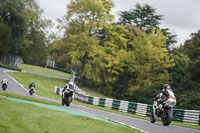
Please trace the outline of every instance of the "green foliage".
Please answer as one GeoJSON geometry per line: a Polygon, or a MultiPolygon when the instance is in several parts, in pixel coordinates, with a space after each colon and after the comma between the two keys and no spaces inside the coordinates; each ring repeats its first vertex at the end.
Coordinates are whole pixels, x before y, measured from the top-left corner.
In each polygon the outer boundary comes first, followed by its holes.
{"type": "MultiPolygon", "coordinates": [[[[196,91],[191,88],[190,89],[189,91],[185,91],[179,95],[178,104],[176,107],[176,108],[180,108],[180,107],[184,109],[192,109],[199,110],[200,104],[199,102],[196,102],[200,100],[200,92],[198,91],[196,91]]],[[[198,85],[198,90],[200,86],[200,85],[198,85]]]]}
{"type": "Polygon", "coordinates": [[[146,4],[142,6],[138,3],[137,3],[135,7],[136,7],[136,9],[132,9],[132,10],[128,12],[126,11],[120,13],[120,20],[122,24],[127,24],[128,21],[128,24],[134,24],[141,29],[145,30],[148,33],[150,33],[152,29],[157,27],[160,24],[159,21],[162,20],[162,15],[155,15],[156,12],[154,8],[153,8],[147,4],[146,4]]]}
{"type": "Polygon", "coordinates": [[[21,49],[20,54],[24,60],[25,63],[41,65],[42,64],[43,66],[46,62],[47,56],[47,38],[46,31],[45,31],[51,23],[49,20],[42,19],[42,15],[41,17],[43,11],[39,8],[38,4],[33,0],[29,0],[24,2],[26,8],[23,9],[23,14],[25,18],[24,20],[26,25],[25,36],[25,40],[24,38],[23,44],[21,49]]]}
{"type": "Polygon", "coordinates": [[[99,29],[98,28],[102,27],[103,23],[108,22],[114,19],[114,16],[110,14],[111,9],[113,6],[113,5],[112,1],[108,0],[72,0],[68,6],[67,7],[67,12],[66,19],[68,22],[70,26],[67,33],[72,34],[75,32],[77,33],[82,32],[84,32],[89,35],[95,34],[94,33],[95,31],[99,29]],[[74,27],[72,31],[71,28],[71,27],[74,27]]]}
{"type": "Polygon", "coordinates": [[[11,44],[11,31],[8,25],[7,25],[3,22],[0,20],[0,52],[1,54],[5,54],[9,52],[11,49],[10,42],[11,44]]]}
{"type": "Polygon", "coordinates": [[[172,50],[173,55],[174,63],[175,64],[169,71],[172,76],[172,86],[174,91],[177,98],[177,103],[176,107],[178,108],[191,109],[199,109],[200,105],[195,101],[199,101],[200,94],[199,93],[200,84],[199,83],[199,55],[200,55],[198,51],[199,49],[199,31],[198,33],[192,34],[192,38],[191,39],[186,41],[184,45],[172,50]]]}
{"type": "Polygon", "coordinates": [[[48,42],[46,30],[47,28],[51,23],[49,20],[42,19],[42,11],[34,0],[13,0],[15,1],[8,0],[4,0],[0,2],[0,25],[1,33],[0,31],[1,40],[0,49],[1,53],[5,54],[9,54],[9,53],[20,56],[23,58],[24,62],[34,64],[42,64],[46,63],[47,53],[47,48],[46,46],[48,42]]]}
{"type": "MultiPolygon", "coordinates": [[[[146,4],[142,6],[138,3],[137,3],[135,7],[135,9],[131,9],[130,11],[123,11],[118,15],[120,16],[118,24],[127,25],[134,25],[145,31],[146,33],[150,34],[152,30],[156,28],[156,29],[159,28],[160,21],[163,19],[163,15],[156,15],[156,9],[152,8],[150,5],[146,4]]],[[[169,49],[171,45],[177,42],[176,39],[176,35],[171,33],[168,28],[163,29],[161,28],[164,35],[168,37],[166,42],[166,46],[167,45],[169,49]]]]}
{"type": "Polygon", "coordinates": [[[186,41],[184,46],[185,48],[186,53],[190,59],[191,61],[190,67],[189,69],[192,75],[192,80],[194,80],[196,82],[200,82],[200,68],[199,70],[200,66],[200,30],[196,33],[191,34],[191,39],[186,41]]]}
{"type": "Polygon", "coordinates": [[[187,55],[186,56],[184,52],[184,48],[185,47],[181,46],[178,48],[173,49],[172,53],[173,53],[174,64],[175,64],[169,71],[172,76],[172,80],[173,82],[172,84],[174,88],[175,93],[181,91],[185,90],[184,89],[183,87],[187,86],[185,85],[184,85],[187,81],[188,83],[189,75],[190,75],[188,70],[190,62],[190,60],[187,55]]]}
{"type": "Polygon", "coordinates": [[[170,80],[170,76],[167,70],[171,67],[173,66],[173,64],[168,51],[165,46],[166,37],[161,33],[162,32],[158,30],[155,32],[154,30],[151,34],[147,35],[144,32],[142,36],[138,36],[130,43],[134,49],[133,50],[126,53],[123,57],[124,57],[123,62],[127,72],[130,76],[129,82],[128,94],[133,96],[135,92],[144,90],[153,84],[153,83],[158,82],[162,83],[163,82],[167,82],[170,80]]]}
{"type": "Polygon", "coordinates": [[[110,22],[111,18],[110,10],[113,5],[109,1],[75,0],[68,5],[68,11],[65,19],[67,20],[66,34],[66,38],[61,40],[55,41],[53,47],[52,51],[54,59],[58,59],[58,61],[67,61],[68,63],[60,64],[65,66],[66,68],[70,66],[78,72],[81,76],[81,83],[85,83],[88,79],[92,85],[98,86],[100,91],[107,95],[121,98],[125,96],[132,97],[136,92],[144,90],[156,82],[166,82],[170,80],[170,76],[167,70],[174,65],[165,44],[167,39],[160,30],[154,30],[149,34],[147,34],[141,30],[133,26],[112,25],[110,22]],[[67,56],[58,57],[63,54],[67,56]],[[87,5],[93,5],[92,7],[87,5]]]}
{"type": "MultiPolygon", "coordinates": [[[[5,31],[4,35],[5,37],[5,38],[9,39],[9,44],[7,39],[7,44],[4,45],[11,49],[4,51],[4,54],[8,54],[6,53],[9,52],[13,54],[18,54],[19,52],[20,47],[23,41],[23,38],[25,29],[25,25],[23,13],[24,3],[23,5],[23,0],[13,0],[15,1],[7,0],[1,0],[0,3],[0,16],[1,28],[4,28],[0,30],[3,31],[5,31]],[[5,33],[9,33],[7,34],[6,35],[5,33]]],[[[4,46],[2,48],[2,43],[0,49],[5,49],[4,46]]],[[[2,33],[1,35],[3,35],[2,33]]],[[[5,43],[5,40],[4,41],[5,43]]]]}

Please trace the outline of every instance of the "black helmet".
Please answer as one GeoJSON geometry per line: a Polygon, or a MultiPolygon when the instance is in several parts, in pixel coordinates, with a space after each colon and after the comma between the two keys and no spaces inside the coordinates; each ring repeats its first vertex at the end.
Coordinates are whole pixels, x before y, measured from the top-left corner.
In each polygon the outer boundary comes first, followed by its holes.
{"type": "Polygon", "coordinates": [[[171,85],[165,84],[163,85],[163,89],[171,89],[170,86],[171,85]]]}

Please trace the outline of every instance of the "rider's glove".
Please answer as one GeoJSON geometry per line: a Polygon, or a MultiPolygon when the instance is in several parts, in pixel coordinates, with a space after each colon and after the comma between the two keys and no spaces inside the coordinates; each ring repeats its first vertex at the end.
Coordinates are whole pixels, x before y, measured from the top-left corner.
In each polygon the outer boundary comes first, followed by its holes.
{"type": "Polygon", "coordinates": [[[153,101],[156,101],[157,99],[158,98],[153,98],[153,101]]]}

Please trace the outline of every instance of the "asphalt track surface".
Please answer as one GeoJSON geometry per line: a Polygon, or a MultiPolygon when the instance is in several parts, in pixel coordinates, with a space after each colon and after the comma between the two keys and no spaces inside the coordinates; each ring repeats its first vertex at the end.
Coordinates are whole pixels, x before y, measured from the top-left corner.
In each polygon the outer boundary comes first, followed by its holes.
{"type": "MultiPolygon", "coordinates": [[[[65,109],[70,108],[80,111],[86,112],[90,114],[98,116],[122,123],[129,126],[139,129],[145,132],[152,133],[200,133],[200,130],[193,129],[189,128],[175,126],[171,125],[167,126],[164,126],[160,123],[153,123],[155,124],[150,123],[150,121],[134,118],[127,116],[122,115],[108,112],[90,108],[83,106],[72,104],[71,103],[70,107],[65,107],[67,108],[65,109]]],[[[10,92],[22,95],[29,96],[30,96],[27,90],[24,89],[23,86],[19,85],[16,81],[5,73],[3,71],[8,69],[0,68],[0,80],[4,79],[2,78],[7,78],[9,83],[8,87],[5,91],[10,92]]],[[[34,94],[32,97],[53,101],[60,103],[60,101],[52,99],[34,94]]],[[[0,91],[2,91],[2,87],[0,87],[0,91]]]]}

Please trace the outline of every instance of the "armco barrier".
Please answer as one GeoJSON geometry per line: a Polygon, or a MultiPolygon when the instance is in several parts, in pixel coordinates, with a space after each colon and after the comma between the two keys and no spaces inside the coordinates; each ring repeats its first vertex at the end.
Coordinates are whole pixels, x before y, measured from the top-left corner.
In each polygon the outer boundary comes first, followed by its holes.
{"type": "MultiPolygon", "coordinates": [[[[151,116],[153,110],[153,106],[148,104],[138,103],[126,101],[120,100],[115,99],[105,98],[94,97],[77,93],[75,93],[75,99],[79,100],[78,101],[94,105],[96,105],[109,108],[112,109],[130,113],[145,116],[151,116]]],[[[187,123],[195,125],[200,125],[200,110],[188,110],[178,109],[174,109],[175,114],[173,118],[174,121],[178,121],[187,123]]],[[[60,95],[62,90],[62,88],[55,87],[54,91],[55,93],[60,95]]]]}
{"type": "Polygon", "coordinates": [[[99,98],[99,106],[105,107],[105,98],[99,98]]]}
{"type": "Polygon", "coordinates": [[[134,114],[136,114],[137,104],[138,103],[133,102],[129,102],[128,108],[128,112],[134,114]]]}
{"type": "Polygon", "coordinates": [[[59,95],[60,95],[61,97],[62,93],[63,88],[60,88],[56,86],[54,88],[54,92],[59,95]]]}

